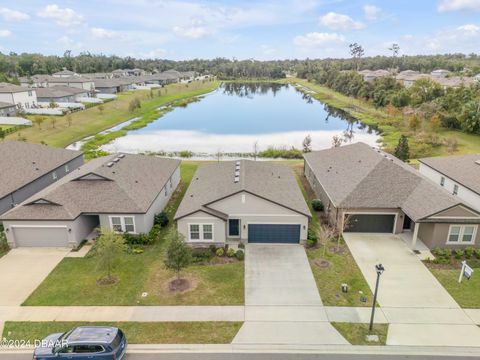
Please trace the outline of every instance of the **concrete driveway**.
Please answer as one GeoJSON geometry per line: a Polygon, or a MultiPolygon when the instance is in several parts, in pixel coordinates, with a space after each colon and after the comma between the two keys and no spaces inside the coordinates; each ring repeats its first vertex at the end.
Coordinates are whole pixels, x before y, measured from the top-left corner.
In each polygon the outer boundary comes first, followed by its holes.
{"type": "Polygon", "coordinates": [[[55,267],[68,253],[70,249],[58,248],[17,248],[12,250],[0,259],[0,306],[9,305],[9,306],[20,305],[38,286],[55,267]]]}
{"type": "Polygon", "coordinates": [[[316,344],[347,344],[346,340],[329,324],[304,248],[299,245],[270,245],[248,244],[246,249],[245,268],[245,322],[232,342],[236,344],[295,344],[299,345],[316,344]]]}
{"type": "Polygon", "coordinates": [[[365,234],[345,233],[344,237],[355,259],[367,281],[371,289],[374,289],[376,280],[375,264],[382,263],[386,270],[381,277],[379,290],[378,301],[382,307],[437,308],[459,308],[459,306],[418,258],[398,236],[386,234],[365,234]]]}

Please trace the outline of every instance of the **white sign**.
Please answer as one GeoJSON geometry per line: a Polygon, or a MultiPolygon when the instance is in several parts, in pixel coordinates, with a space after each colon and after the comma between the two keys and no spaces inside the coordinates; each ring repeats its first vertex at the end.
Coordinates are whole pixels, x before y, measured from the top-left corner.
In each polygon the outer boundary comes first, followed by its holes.
{"type": "Polygon", "coordinates": [[[474,271],[471,267],[467,265],[466,261],[462,261],[462,266],[461,271],[458,282],[461,283],[461,282],[463,278],[464,277],[468,279],[470,279],[474,271]]]}

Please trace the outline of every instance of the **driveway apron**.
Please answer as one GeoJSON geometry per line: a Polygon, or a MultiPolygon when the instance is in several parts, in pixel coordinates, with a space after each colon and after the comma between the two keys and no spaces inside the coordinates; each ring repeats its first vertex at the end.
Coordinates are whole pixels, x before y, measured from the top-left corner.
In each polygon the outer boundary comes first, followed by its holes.
{"type": "Polygon", "coordinates": [[[299,245],[270,245],[248,244],[246,248],[245,273],[245,322],[232,343],[239,344],[347,344],[346,340],[332,327],[328,321],[304,248],[299,245]]]}

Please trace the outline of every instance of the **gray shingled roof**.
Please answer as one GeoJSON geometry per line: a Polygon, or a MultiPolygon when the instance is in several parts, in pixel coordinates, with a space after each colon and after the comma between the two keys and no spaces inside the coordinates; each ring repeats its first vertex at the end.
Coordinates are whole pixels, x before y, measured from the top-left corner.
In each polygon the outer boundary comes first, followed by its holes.
{"type": "Polygon", "coordinates": [[[461,203],[461,201],[439,186],[432,183],[417,171],[393,156],[371,147],[363,143],[354,144],[305,154],[305,159],[308,163],[335,206],[339,208],[401,208],[411,218],[415,221],[423,219],[431,215],[461,203]]]}
{"type": "Polygon", "coordinates": [[[0,108],[5,108],[16,107],[16,105],[14,104],[4,102],[0,101],[0,108]]]}
{"type": "Polygon", "coordinates": [[[83,154],[79,151],[74,151],[23,142],[11,141],[1,141],[0,146],[0,199],[49,172],[50,172],[77,157],[83,154]]]}
{"type": "Polygon", "coordinates": [[[480,154],[470,154],[465,155],[442,157],[435,157],[420,159],[420,162],[434,169],[464,186],[479,194],[480,194],[480,154]]]}
{"type": "Polygon", "coordinates": [[[32,89],[12,84],[2,82],[4,83],[0,83],[0,93],[8,93],[25,92],[29,91],[32,89]]]}
{"type": "Polygon", "coordinates": [[[216,216],[225,218],[225,214],[221,214],[208,207],[208,204],[242,191],[248,192],[310,217],[309,210],[293,173],[289,167],[282,165],[242,160],[240,164],[240,174],[238,183],[234,182],[236,161],[229,161],[213,164],[203,165],[198,168],[175,216],[176,219],[180,218],[201,210],[216,216]]]}
{"type": "Polygon", "coordinates": [[[83,213],[145,213],[159,194],[179,165],[180,161],[149,156],[131,155],[126,155],[109,168],[108,163],[112,162],[116,155],[111,155],[95,159],[89,162],[27,200],[21,205],[4,214],[0,219],[21,220],[67,220],[74,219],[83,213]],[[34,204],[40,199],[52,204],[34,204]],[[91,179],[80,179],[86,176],[91,179]]]}
{"type": "Polygon", "coordinates": [[[35,90],[38,98],[57,98],[69,96],[84,93],[88,92],[87,91],[87,90],[65,86],[52,86],[54,87],[44,88],[36,88],[35,90]]]}

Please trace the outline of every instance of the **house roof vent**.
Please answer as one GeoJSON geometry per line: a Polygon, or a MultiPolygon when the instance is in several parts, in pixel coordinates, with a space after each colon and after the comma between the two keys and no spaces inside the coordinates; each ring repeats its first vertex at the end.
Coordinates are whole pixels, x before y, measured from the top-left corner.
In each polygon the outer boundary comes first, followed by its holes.
{"type": "Polygon", "coordinates": [[[120,158],[114,158],[113,161],[114,162],[116,163],[120,161],[120,158]]]}
{"type": "Polygon", "coordinates": [[[105,165],[107,165],[107,167],[111,167],[115,164],[113,162],[109,162],[105,165]]]}
{"type": "Polygon", "coordinates": [[[480,159],[478,160],[477,161],[476,159],[475,164],[480,165],[480,159]]]}
{"type": "Polygon", "coordinates": [[[121,159],[125,157],[125,154],[119,154],[118,157],[119,158],[121,159]]]}
{"type": "Polygon", "coordinates": [[[240,171],[236,170],[238,171],[235,171],[235,177],[239,177],[240,175],[240,171]]]}
{"type": "Polygon", "coordinates": [[[238,183],[240,179],[240,177],[239,176],[235,176],[234,181],[236,183],[238,183]]]}
{"type": "Polygon", "coordinates": [[[236,161],[236,166],[240,166],[241,162],[240,161],[236,161]]]}

